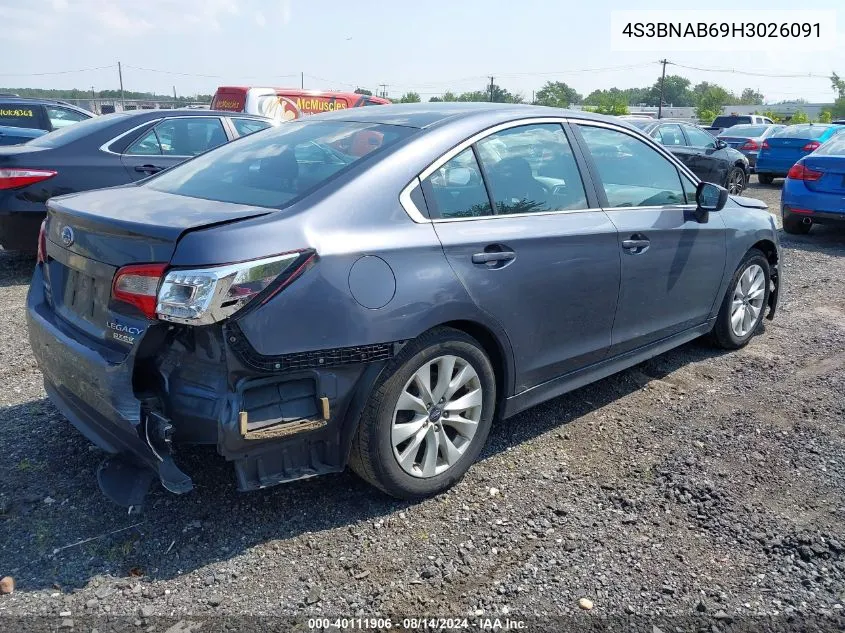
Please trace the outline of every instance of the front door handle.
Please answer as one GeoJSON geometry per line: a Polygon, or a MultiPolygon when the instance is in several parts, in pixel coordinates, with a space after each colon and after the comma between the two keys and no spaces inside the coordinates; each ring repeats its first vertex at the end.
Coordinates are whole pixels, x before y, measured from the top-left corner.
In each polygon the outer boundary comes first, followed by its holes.
{"type": "Polygon", "coordinates": [[[472,255],[472,262],[476,264],[482,264],[509,261],[515,259],[516,253],[512,251],[500,251],[498,252],[489,252],[477,253],[472,255]]]}
{"type": "Polygon", "coordinates": [[[645,252],[650,246],[650,240],[638,235],[634,235],[629,239],[623,240],[621,244],[623,249],[630,254],[640,254],[645,252]]]}

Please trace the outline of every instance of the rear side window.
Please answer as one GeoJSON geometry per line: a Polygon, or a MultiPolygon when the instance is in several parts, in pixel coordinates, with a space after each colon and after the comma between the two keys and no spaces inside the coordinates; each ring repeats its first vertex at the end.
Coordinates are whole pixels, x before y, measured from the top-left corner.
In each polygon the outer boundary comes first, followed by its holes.
{"type": "Polygon", "coordinates": [[[432,200],[431,217],[445,219],[475,217],[492,215],[492,209],[478,162],[471,146],[448,161],[427,178],[423,185],[427,200],[432,200]]]}
{"type": "Polygon", "coordinates": [[[0,125],[36,129],[41,129],[39,118],[39,110],[40,106],[30,106],[17,103],[0,103],[0,125]]]}
{"type": "Polygon", "coordinates": [[[169,169],[144,184],[157,191],[239,204],[278,208],[286,206],[323,185],[335,176],[352,168],[368,154],[373,155],[403,140],[415,132],[413,128],[379,124],[339,121],[299,121],[284,124],[216,149],[195,159],[169,169]],[[361,155],[349,154],[348,150],[361,144],[357,140],[363,137],[369,152],[361,155]],[[369,143],[375,134],[379,144],[375,147],[369,143]]]}
{"type": "Polygon", "coordinates": [[[215,117],[186,117],[165,120],[157,125],[145,135],[131,145],[124,153],[132,155],[194,156],[213,148],[226,143],[228,139],[220,119],[215,117]]]}
{"type": "Polygon", "coordinates": [[[625,133],[611,129],[580,125],[579,128],[596,166],[610,208],[672,205],[686,203],[686,196],[677,168],[669,160],[647,144],[625,133]]]}
{"type": "Polygon", "coordinates": [[[672,124],[674,125],[664,125],[659,128],[659,141],[665,146],[683,146],[686,144],[683,133],[679,125],[672,124]]]}
{"type": "Polygon", "coordinates": [[[45,106],[45,110],[51,125],[52,129],[59,129],[78,122],[86,120],[90,117],[82,113],[66,108],[54,106],[45,106]]]}
{"type": "Polygon", "coordinates": [[[245,136],[258,131],[265,129],[270,126],[270,122],[253,119],[232,118],[232,122],[239,136],[245,136]]]}
{"type": "Polygon", "coordinates": [[[586,194],[574,156],[562,127],[556,124],[537,124],[510,128],[486,137],[477,143],[478,152],[495,204],[495,212],[500,215],[535,212],[580,209],[587,208],[586,194]]]}

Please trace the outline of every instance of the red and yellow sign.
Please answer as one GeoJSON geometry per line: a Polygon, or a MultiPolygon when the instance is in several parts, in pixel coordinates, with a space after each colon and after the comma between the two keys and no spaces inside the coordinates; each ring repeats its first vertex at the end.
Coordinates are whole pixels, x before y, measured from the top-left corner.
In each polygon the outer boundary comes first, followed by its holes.
{"type": "Polygon", "coordinates": [[[344,99],[335,97],[328,97],[310,96],[308,97],[297,97],[296,104],[299,110],[304,114],[318,114],[324,112],[336,111],[348,108],[348,104],[344,99]]]}

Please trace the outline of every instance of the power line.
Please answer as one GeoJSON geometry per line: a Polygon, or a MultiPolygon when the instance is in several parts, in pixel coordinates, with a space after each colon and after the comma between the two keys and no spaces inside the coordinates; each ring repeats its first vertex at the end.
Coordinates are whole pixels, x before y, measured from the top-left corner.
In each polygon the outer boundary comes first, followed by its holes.
{"type": "Polygon", "coordinates": [[[703,68],[681,64],[669,61],[668,63],[681,68],[705,72],[736,74],[748,76],[775,78],[809,78],[830,80],[829,76],[807,73],[777,74],[746,71],[734,69],[716,68],[703,68]]]}
{"type": "Polygon", "coordinates": [[[0,76],[15,77],[20,77],[43,76],[68,74],[93,71],[116,68],[114,64],[106,66],[70,70],[34,73],[0,73],[0,76]]]}

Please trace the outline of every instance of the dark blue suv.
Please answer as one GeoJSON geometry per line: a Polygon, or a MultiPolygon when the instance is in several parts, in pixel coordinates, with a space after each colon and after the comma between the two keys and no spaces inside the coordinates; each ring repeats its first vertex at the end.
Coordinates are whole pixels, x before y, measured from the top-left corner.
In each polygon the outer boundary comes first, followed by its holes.
{"type": "Polygon", "coordinates": [[[93,113],[60,101],[45,99],[24,98],[13,95],[8,96],[0,95],[0,145],[13,145],[26,142],[43,134],[92,117],[93,113]]]}

